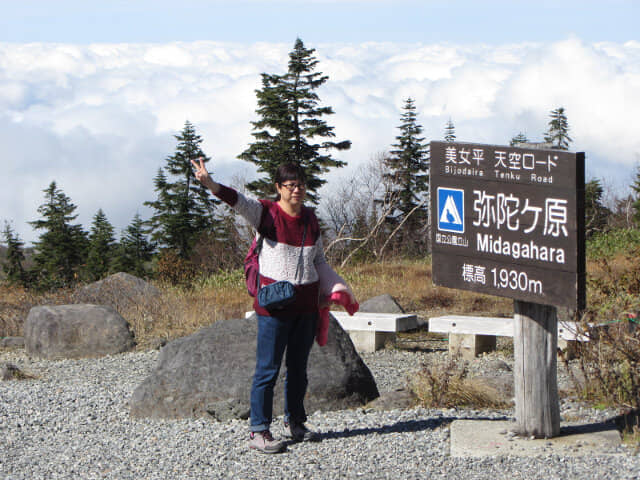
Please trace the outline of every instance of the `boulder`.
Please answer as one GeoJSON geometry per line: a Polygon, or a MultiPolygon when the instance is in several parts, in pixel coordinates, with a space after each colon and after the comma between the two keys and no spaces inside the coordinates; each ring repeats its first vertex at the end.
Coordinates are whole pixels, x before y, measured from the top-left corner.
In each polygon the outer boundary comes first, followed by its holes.
{"type": "Polygon", "coordinates": [[[359,311],[369,313],[394,313],[398,314],[405,313],[401,306],[396,301],[390,294],[384,294],[379,296],[371,298],[363,302],[360,306],[359,311]]]}
{"type": "MultiPolygon", "coordinates": [[[[132,417],[170,418],[211,417],[222,421],[232,418],[247,418],[250,410],[250,391],[255,365],[257,322],[255,314],[251,318],[220,321],[189,336],[170,342],[161,350],[156,368],[135,390],[130,401],[130,409],[132,417]]],[[[373,376],[356,351],[348,335],[335,320],[331,318],[327,345],[320,347],[314,343],[310,355],[308,366],[308,388],[305,404],[307,411],[344,409],[363,405],[379,396],[373,376]]],[[[274,416],[283,413],[284,361],[274,392],[274,416]]]]}
{"type": "Polygon", "coordinates": [[[161,293],[156,287],[145,281],[128,273],[120,272],[93,283],[78,288],[74,294],[73,298],[76,303],[82,303],[111,306],[121,313],[133,305],[143,304],[153,298],[161,295],[161,293]]]}
{"type": "Polygon", "coordinates": [[[127,323],[112,307],[106,306],[86,304],[78,305],[44,306],[33,307],[28,314],[24,327],[25,347],[28,355],[49,359],[96,357],[130,351],[135,345],[135,341],[127,323]]]}

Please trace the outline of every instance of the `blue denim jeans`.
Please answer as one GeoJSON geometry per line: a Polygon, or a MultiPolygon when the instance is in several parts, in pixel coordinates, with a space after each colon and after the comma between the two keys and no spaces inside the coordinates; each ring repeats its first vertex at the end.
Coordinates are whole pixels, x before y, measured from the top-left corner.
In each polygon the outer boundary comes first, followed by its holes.
{"type": "Polygon", "coordinates": [[[277,379],[284,354],[286,349],[285,406],[285,419],[300,422],[306,421],[306,414],[303,403],[307,387],[307,361],[314,340],[318,314],[302,314],[284,319],[268,316],[258,316],[258,328],[255,372],[251,390],[251,407],[250,430],[256,432],[269,429],[272,419],[274,387],[277,379]]]}

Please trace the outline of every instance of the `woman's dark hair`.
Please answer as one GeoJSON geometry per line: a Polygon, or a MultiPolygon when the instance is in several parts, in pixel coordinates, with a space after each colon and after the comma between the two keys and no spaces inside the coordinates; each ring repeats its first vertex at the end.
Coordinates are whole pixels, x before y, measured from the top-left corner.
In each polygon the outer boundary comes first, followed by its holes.
{"type": "Polygon", "coordinates": [[[287,181],[296,180],[302,183],[306,183],[306,175],[302,166],[296,163],[285,163],[280,165],[276,171],[274,178],[275,183],[281,185],[287,181]]]}
{"type": "MultiPolygon", "coordinates": [[[[274,178],[274,182],[279,185],[281,185],[285,182],[290,181],[297,181],[306,184],[306,175],[304,170],[302,166],[296,163],[291,162],[289,163],[280,164],[275,174],[274,178]]],[[[277,193],[276,196],[275,201],[279,201],[281,196],[277,193]]]]}

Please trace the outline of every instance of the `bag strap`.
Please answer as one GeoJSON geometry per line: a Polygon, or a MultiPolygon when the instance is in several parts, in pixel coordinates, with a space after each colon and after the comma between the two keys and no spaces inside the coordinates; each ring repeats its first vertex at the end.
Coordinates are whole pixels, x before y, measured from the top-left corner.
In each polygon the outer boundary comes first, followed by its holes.
{"type": "Polygon", "coordinates": [[[307,228],[308,225],[305,217],[304,222],[304,227],[302,241],[301,245],[300,252],[297,264],[296,271],[294,278],[297,280],[300,267],[300,265],[302,262],[304,245],[305,243],[307,228]]]}
{"type": "MultiPolygon", "coordinates": [[[[297,279],[300,266],[303,256],[303,249],[305,244],[307,229],[309,221],[308,217],[303,210],[302,214],[303,216],[304,227],[302,240],[301,245],[300,253],[298,259],[295,276],[294,278],[297,279]]],[[[264,238],[263,235],[258,232],[258,237],[256,243],[256,247],[254,251],[256,255],[256,262],[258,266],[256,278],[256,293],[259,289],[260,275],[259,255],[262,248],[264,238]]]]}

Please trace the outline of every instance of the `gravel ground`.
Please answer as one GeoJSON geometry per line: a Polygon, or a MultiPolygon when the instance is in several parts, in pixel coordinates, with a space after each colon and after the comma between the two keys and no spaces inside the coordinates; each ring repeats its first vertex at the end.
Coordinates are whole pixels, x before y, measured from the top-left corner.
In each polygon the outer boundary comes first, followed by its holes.
{"type": "MultiPolygon", "coordinates": [[[[449,422],[463,418],[511,419],[512,411],[439,410],[419,408],[388,410],[359,409],[310,414],[309,425],[321,433],[322,442],[289,445],[285,454],[264,456],[247,448],[247,424],[243,421],[220,423],[200,419],[179,421],[133,420],[129,418],[127,403],[134,389],[154,368],[158,352],[138,352],[91,360],[41,361],[29,359],[21,350],[0,351],[0,363],[9,362],[39,377],[34,380],[0,381],[0,479],[97,479],[304,478],[331,479],[354,478],[381,479],[503,479],[640,479],[640,456],[627,448],[620,448],[616,455],[566,457],[549,455],[535,458],[493,457],[478,459],[462,459],[449,457],[449,422]]],[[[375,376],[381,392],[389,392],[405,386],[407,376],[431,355],[444,354],[388,349],[362,356],[375,376]]],[[[562,414],[586,423],[604,420],[611,412],[596,411],[572,402],[562,402],[562,414]]],[[[501,358],[487,356],[474,363],[473,370],[480,371],[501,358]]],[[[277,417],[273,430],[277,436],[282,434],[282,417],[277,417]]]]}

